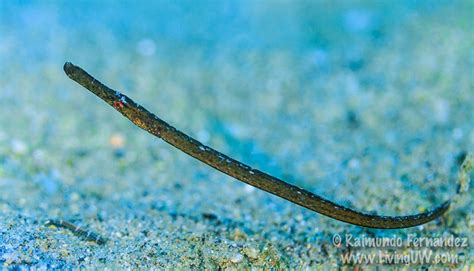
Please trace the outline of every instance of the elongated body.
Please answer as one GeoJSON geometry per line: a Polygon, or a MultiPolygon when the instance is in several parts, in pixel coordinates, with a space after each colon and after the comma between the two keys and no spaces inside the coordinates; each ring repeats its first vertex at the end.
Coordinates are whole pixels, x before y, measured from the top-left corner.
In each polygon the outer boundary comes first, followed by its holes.
{"type": "Polygon", "coordinates": [[[83,238],[87,241],[91,241],[101,245],[106,243],[106,239],[100,236],[100,235],[90,231],[85,230],[80,227],[75,225],[70,222],[63,220],[53,219],[51,219],[46,221],[44,225],[46,226],[50,226],[52,225],[58,227],[64,228],[69,230],[79,237],[83,238]]]}
{"type": "Polygon", "coordinates": [[[64,69],[69,77],[102,99],[139,127],[160,138],[175,147],[206,164],[236,179],[285,199],[319,213],[341,221],[365,227],[390,229],[410,227],[426,223],[442,215],[449,207],[449,200],[432,210],[419,214],[404,216],[381,216],[362,213],[339,205],[303,189],[285,182],[285,181],[253,168],[203,144],[173,127],[133,101],[133,100],[117,91],[112,90],[94,78],[81,68],[66,61],[64,69]]]}

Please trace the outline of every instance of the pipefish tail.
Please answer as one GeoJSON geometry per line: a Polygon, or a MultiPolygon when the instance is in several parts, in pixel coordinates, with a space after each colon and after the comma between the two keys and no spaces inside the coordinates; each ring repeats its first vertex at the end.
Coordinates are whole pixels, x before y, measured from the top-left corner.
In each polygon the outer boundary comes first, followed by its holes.
{"type": "Polygon", "coordinates": [[[332,202],[324,198],[242,163],[204,144],[178,130],[141,106],[136,103],[130,98],[104,85],[81,68],[67,61],[64,66],[65,73],[72,79],[90,91],[110,105],[136,125],[196,159],[238,180],[321,214],[325,215],[334,219],[356,225],[372,228],[391,229],[412,227],[432,221],[447,211],[450,204],[449,200],[429,211],[413,215],[401,216],[383,216],[368,214],[347,208],[332,202]]]}

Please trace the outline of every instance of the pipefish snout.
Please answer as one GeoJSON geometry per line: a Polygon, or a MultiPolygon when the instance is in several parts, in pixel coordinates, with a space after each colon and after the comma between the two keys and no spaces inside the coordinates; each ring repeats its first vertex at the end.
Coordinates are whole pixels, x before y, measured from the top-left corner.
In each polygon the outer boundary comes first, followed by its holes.
{"type": "Polygon", "coordinates": [[[64,66],[65,73],[72,79],[90,91],[110,105],[136,125],[168,143],[187,154],[216,169],[238,180],[304,207],[337,220],[360,226],[372,228],[391,229],[412,227],[426,223],[435,219],[447,211],[450,204],[449,200],[427,212],[404,216],[384,216],[368,214],[344,207],[315,194],[286,182],[259,170],[251,167],[207,146],[178,130],[136,103],[130,98],[117,91],[111,89],[94,78],[81,68],[67,61],[64,66]]]}

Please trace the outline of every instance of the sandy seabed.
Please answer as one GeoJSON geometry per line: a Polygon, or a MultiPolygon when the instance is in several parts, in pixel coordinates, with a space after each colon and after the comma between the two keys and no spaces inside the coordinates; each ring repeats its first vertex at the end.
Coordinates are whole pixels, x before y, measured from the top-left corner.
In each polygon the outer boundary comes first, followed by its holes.
{"type": "Polygon", "coordinates": [[[378,265],[355,261],[350,255],[377,255],[385,267],[407,269],[414,267],[468,269],[473,263],[473,251],[469,247],[446,244],[404,247],[409,238],[436,238],[471,243],[474,226],[472,188],[439,219],[419,227],[386,231],[359,227],[339,222],[302,208],[237,181],[202,164],[132,125],[107,105],[67,78],[61,69],[64,61],[71,61],[90,71],[100,80],[126,94],[173,125],[206,144],[273,175],[348,207],[374,214],[403,215],[422,212],[454,196],[461,159],[474,150],[474,8],[471,2],[364,2],[359,4],[319,2],[194,2],[144,4],[102,2],[83,4],[1,1],[0,6],[0,266],[4,269],[26,268],[143,269],[303,269],[372,268],[378,265]],[[107,238],[104,246],[88,240],[65,228],[44,225],[48,219],[62,219],[107,238]],[[369,242],[379,240],[395,241],[395,247],[364,247],[353,241],[369,242]],[[414,262],[423,249],[434,252],[431,262],[414,262]],[[411,262],[393,264],[391,254],[411,262]]]}

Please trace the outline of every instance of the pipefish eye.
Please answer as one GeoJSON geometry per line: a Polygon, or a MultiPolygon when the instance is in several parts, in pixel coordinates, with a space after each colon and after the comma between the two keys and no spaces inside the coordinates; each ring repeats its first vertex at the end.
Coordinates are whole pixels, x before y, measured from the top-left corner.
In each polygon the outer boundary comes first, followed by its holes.
{"type": "Polygon", "coordinates": [[[433,220],[440,216],[448,210],[450,204],[449,200],[438,206],[426,212],[407,216],[382,216],[363,213],[337,204],[315,194],[286,182],[274,176],[253,168],[203,144],[190,136],[178,130],[141,106],[125,95],[106,86],[82,69],[67,61],[64,66],[64,70],[68,77],[84,87],[113,107],[138,127],[145,130],[185,153],[206,164],[238,180],[316,212],[341,221],[360,226],[372,228],[391,229],[411,227],[423,224],[433,220]],[[120,105],[116,106],[117,97],[128,102],[126,111],[120,105]]]}

